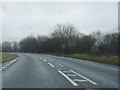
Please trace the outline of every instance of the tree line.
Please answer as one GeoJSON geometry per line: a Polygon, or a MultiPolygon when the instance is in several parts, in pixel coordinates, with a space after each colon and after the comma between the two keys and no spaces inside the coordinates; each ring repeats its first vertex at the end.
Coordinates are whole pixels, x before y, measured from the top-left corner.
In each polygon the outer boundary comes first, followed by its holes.
{"type": "Polygon", "coordinates": [[[58,24],[54,27],[54,31],[48,36],[44,36],[38,35],[37,37],[30,35],[27,37],[18,42],[12,42],[4,41],[0,47],[2,47],[2,52],[18,52],[35,53],[59,53],[63,54],[82,53],[86,53],[98,55],[117,55],[118,51],[118,43],[119,37],[120,35],[117,33],[111,33],[103,35],[100,31],[94,32],[88,35],[84,34],[80,32],[79,31],[73,24],[58,24]]]}

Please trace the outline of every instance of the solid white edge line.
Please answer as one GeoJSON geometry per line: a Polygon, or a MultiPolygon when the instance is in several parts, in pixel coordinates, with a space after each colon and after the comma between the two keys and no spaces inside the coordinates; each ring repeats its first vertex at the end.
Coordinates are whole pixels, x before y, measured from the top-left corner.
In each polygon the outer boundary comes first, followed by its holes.
{"type": "Polygon", "coordinates": [[[57,71],[61,74],[70,82],[75,86],[78,86],[78,84],[71,79],[65,74],[61,71],[59,70],[57,71]]]}
{"type": "Polygon", "coordinates": [[[9,65],[11,64],[6,64],[5,67],[9,65]]]}
{"type": "Polygon", "coordinates": [[[95,85],[96,85],[98,84],[93,81],[80,74],[72,70],[69,70],[72,72],[81,77],[85,79],[91,83],[95,85]]]}
{"type": "Polygon", "coordinates": [[[55,66],[50,63],[47,63],[52,67],[53,67],[55,66]]]}
{"type": "Polygon", "coordinates": [[[13,63],[19,59],[19,57],[13,60],[8,64],[7,64],[3,67],[0,69],[1,70],[5,68],[13,63]]]}
{"type": "Polygon", "coordinates": [[[11,64],[18,60],[19,58],[19,57],[15,59],[11,62],[11,64]]]}

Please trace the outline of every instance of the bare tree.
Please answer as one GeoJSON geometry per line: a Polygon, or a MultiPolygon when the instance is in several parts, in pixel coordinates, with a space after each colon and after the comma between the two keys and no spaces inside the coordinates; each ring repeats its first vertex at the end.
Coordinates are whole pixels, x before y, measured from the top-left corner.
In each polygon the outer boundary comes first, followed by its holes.
{"type": "Polygon", "coordinates": [[[5,52],[11,52],[12,50],[12,48],[10,42],[6,41],[5,40],[2,44],[2,51],[5,52]]]}
{"type": "Polygon", "coordinates": [[[33,36],[29,36],[25,38],[22,40],[21,40],[19,44],[20,44],[21,51],[24,52],[38,52],[38,48],[36,47],[38,47],[38,43],[37,39],[33,36]]]}
{"type": "Polygon", "coordinates": [[[55,32],[51,33],[51,37],[55,38],[58,37],[66,37],[64,38],[76,37],[80,36],[80,33],[79,33],[77,28],[72,24],[64,24],[66,25],[62,24],[57,24],[55,27],[54,31],[55,32]]]}
{"type": "Polygon", "coordinates": [[[14,41],[12,47],[12,51],[15,52],[19,52],[20,51],[20,47],[18,42],[14,41]]]}

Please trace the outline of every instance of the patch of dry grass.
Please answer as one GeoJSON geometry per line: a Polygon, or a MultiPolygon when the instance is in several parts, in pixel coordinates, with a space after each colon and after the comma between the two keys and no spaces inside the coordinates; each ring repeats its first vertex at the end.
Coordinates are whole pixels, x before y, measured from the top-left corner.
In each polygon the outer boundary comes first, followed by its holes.
{"type": "Polygon", "coordinates": [[[0,58],[1,56],[0,62],[2,62],[3,63],[7,61],[12,60],[18,57],[16,54],[0,54],[0,58]]]}

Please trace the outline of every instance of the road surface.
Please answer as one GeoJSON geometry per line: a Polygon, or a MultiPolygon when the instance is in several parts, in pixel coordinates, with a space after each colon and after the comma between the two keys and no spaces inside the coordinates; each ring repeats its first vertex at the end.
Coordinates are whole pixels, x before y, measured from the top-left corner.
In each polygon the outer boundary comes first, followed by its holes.
{"type": "Polygon", "coordinates": [[[20,53],[18,54],[20,57],[12,62],[5,63],[3,64],[2,73],[2,87],[5,88],[118,88],[118,67],[116,66],[104,64],[97,63],[83,60],[70,58],[65,57],[61,57],[49,55],[39,54],[32,54],[20,53]]]}

